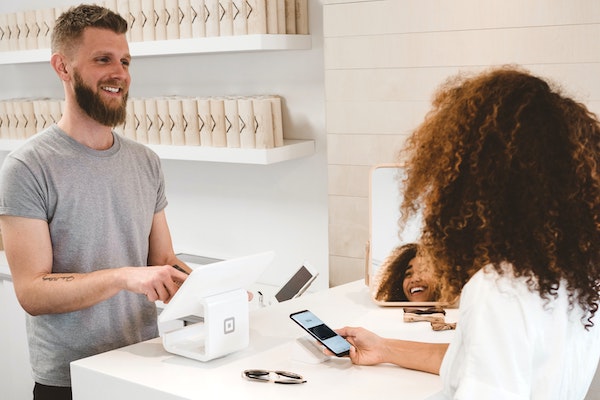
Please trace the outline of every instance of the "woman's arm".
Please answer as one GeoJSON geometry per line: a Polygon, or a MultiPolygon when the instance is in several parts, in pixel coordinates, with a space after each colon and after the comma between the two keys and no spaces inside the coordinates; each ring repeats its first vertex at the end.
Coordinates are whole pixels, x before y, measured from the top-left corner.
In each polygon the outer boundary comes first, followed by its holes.
{"type": "Polygon", "coordinates": [[[373,365],[383,363],[391,363],[401,367],[440,375],[439,374],[442,361],[448,347],[448,343],[429,343],[399,340],[399,339],[382,338],[374,333],[363,328],[349,327],[345,327],[336,331],[351,343],[350,358],[354,364],[365,365],[373,365]]]}

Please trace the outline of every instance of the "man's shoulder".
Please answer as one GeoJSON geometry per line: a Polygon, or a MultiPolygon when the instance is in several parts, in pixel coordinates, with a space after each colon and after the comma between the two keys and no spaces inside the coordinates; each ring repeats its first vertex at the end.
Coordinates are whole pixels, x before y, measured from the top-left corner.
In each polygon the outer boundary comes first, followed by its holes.
{"type": "Polygon", "coordinates": [[[31,156],[34,154],[54,146],[52,145],[56,140],[56,126],[51,126],[28,138],[18,147],[10,152],[8,156],[15,158],[26,158],[31,156]]]}
{"type": "Polygon", "coordinates": [[[121,144],[121,147],[131,149],[129,150],[145,154],[152,155],[152,157],[158,157],[154,151],[144,144],[134,140],[121,134],[114,132],[115,137],[119,137],[118,138],[121,144]]]}

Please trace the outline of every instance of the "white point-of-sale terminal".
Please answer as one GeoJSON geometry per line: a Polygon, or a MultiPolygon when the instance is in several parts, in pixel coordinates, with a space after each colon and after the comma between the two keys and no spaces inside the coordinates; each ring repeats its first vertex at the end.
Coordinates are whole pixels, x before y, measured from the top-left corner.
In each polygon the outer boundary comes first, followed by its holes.
{"type": "Polygon", "coordinates": [[[162,333],[163,344],[166,350],[171,353],[202,361],[208,361],[245,348],[249,345],[249,313],[247,287],[257,280],[274,258],[274,252],[271,251],[203,265],[188,264],[193,270],[174,296],[159,315],[158,319],[161,323],[191,316],[202,317],[203,321],[162,333]]]}

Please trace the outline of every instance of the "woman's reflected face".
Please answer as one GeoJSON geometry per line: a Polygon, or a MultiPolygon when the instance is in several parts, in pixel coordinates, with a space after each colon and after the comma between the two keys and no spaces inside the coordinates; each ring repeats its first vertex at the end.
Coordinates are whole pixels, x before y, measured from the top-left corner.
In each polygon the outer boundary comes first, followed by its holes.
{"type": "Polygon", "coordinates": [[[412,302],[423,302],[436,301],[435,294],[435,290],[436,284],[433,272],[424,260],[419,257],[415,257],[409,262],[403,283],[403,290],[408,300],[412,302]]]}

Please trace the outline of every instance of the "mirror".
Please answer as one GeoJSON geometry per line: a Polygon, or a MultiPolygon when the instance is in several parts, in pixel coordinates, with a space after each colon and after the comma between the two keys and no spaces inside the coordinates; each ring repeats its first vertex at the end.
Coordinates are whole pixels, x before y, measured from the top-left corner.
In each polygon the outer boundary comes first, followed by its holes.
{"type": "Polygon", "coordinates": [[[370,236],[367,248],[367,266],[365,279],[370,288],[370,292],[374,301],[378,304],[384,306],[433,306],[442,304],[436,301],[438,297],[435,293],[435,281],[422,263],[406,253],[405,250],[416,252],[416,247],[403,245],[417,242],[420,236],[420,231],[422,222],[419,215],[409,220],[403,232],[399,232],[398,220],[400,216],[399,208],[402,197],[400,186],[403,175],[403,170],[400,164],[383,164],[375,166],[371,169],[370,178],[369,204],[370,210],[370,236]],[[399,274],[395,272],[396,279],[393,285],[393,291],[388,291],[391,300],[377,299],[378,290],[382,280],[383,274],[396,260],[396,268],[403,271],[399,274]],[[399,253],[404,253],[404,261],[399,253]]]}

